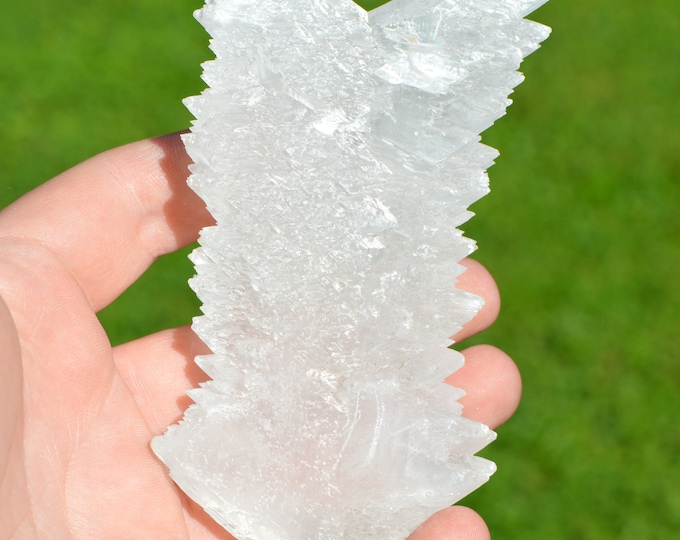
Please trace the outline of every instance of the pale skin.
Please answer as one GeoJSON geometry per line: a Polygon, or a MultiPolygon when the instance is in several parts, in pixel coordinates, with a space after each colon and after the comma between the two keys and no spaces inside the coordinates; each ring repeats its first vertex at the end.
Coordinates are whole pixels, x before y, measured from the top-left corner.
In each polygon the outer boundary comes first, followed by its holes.
{"type": "MultiPolygon", "coordinates": [[[[191,361],[206,348],[188,327],[169,329],[113,348],[95,315],[133,283],[156,258],[195,241],[199,230],[212,222],[199,199],[186,186],[188,159],[177,134],[132,144],[100,154],[49,181],[0,212],[0,510],[0,539],[233,539],[171,482],[166,470],[150,450],[149,441],[179,419],[190,402],[183,392],[207,378],[191,361]]],[[[521,383],[515,364],[499,349],[482,345],[465,349],[466,366],[448,380],[468,391],[463,400],[465,415],[495,428],[509,418],[519,402],[521,383]]],[[[487,526],[473,510],[454,506],[437,513],[412,534],[409,540],[483,540],[489,538],[487,526]]],[[[467,269],[456,285],[485,297],[485,307],[455,338],[458,342],[486,328],[495,320],[499,307],[498,291],[491,276],[478,262],[466,260],[467,269]]]]}

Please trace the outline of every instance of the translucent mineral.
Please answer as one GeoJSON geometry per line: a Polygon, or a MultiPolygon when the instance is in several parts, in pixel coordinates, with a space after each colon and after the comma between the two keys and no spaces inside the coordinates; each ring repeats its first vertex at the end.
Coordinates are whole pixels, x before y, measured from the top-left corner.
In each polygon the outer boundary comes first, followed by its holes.
{"type": "Polygon", "coordinates": [[[483,300],[454,287],[463,267],[458,263],[476,248],[457,228],[472,216],[467,207],[488,192],[487,170],[498,153],[480,142],[479,134],[505,113],[512,89],[523,80],[518,65],[548,34],[548,28],[522,18],[546,0],[395,0],[369,13],[350,0],[209,0],[196,16],[209,32],[215,59],[204,64],[205,92],[185,101],[196,120],[184,140],[192,161],[190,182],[216,220],[216,226],[204,229],[192,257],[197,275],[189,282],[204,305],[192,327],[213,353],[195,359],[212,380],[189,392],[194,401],[181,421],[151,443],[178,486],[239,540],[308,539],[404,539],[431,514],[452,504],[485,482],[496,468],[493,463],[474,455],[496,437],[487,426],[461,417],[460,390],[443,382],[464,363],[449,338],[478,312],[483,300]]]}

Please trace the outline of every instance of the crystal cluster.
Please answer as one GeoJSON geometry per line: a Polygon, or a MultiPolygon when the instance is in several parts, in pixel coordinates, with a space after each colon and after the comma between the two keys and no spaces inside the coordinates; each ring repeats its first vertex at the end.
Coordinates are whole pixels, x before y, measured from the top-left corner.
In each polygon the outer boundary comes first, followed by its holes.
{"type": "Polygon", "coordinates": [[[489,190],[486,172],[497,152],[481,144],[479,134],[505,112],[512,88],[523,80],[517,66],[548,34],[548,28],[522,18],[546,0],[396,0],[368,13],[350,0],[209,0],[196,16],[210,34],[216,59],[203,65],[207,90],[185,102],[196,118],[184,142],[193,161],[189,183],[202,198],[218,224],[201,231],[200,246],[191,256],[198,274],[189,282],[204,304],[193,328],[214,353],[195,360],[212,380],[189,393],[194,402],[181,422],[151,444],[178,485],[239,540],[300,539],[403,539],[430,514],[456,501],[489,479],[495,465],[473,455],[496,437],[488,427],[462,417],[458,400],[464,392],[442,382],[464,362],[449,338],[481,308],[481,299],[454,287],[461,260],[476,247],[456,228],[472,215],[466,208],[489,190]]]}

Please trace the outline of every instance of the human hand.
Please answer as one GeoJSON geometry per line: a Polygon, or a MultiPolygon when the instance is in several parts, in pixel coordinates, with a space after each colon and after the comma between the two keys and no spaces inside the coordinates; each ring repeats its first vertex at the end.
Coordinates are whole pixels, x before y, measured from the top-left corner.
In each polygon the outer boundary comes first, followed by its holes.
{"type": "MultiPolygon", "coordinates": [[[[149,441],[179,419],[190,402],[184,391],[207,379],[192,359],[208,351],[188,327],[165,330],[113,348],[95,315],[135,281],[156,258],[195,241],[199,230],[213,221],[198,198],[186,185],[188,159],[177,134],[120,147],[95,157],[54,178],[0,212],[0,509],[0,538],[99,539],[197,539],[232,538],[174,485],[162,464],[150,450],[149,441]]],[[[469,393],[464,397],[465,415],[495,427],[512,415],[520,395],[520,380],[513,362],[500,351],[486,345],[465,350],[467,365],[450,379],[469,393]]],[[[489,537],[483,521],[473,511],[455,506],[437,513],[412,535],[411,540],[479,540],[489,537]]],[[[500,303],[493,279],[477,262],[467,261],[468,270],[460,279],[459,286],[483,296],[487,306],[455,338],[460,341],[493,323],[500,303]]]]}

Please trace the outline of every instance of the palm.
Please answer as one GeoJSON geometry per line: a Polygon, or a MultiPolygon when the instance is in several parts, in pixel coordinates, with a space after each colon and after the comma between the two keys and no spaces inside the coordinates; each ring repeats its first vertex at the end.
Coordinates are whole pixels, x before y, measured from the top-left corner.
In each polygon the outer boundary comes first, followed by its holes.
{"type": "MultiPolygon", "coordinates": [[[[26,469],[27,502],[33,515],[48,519],[54,538],[165,538],[198,537],[208,519],[194,509],[169,480],[162,466],[149,450],[149,440],[176,419],[182,404],[176,402],[183,389],[172,387],[190,383],[185,376],[167,378],[148,392],[146,386],[154,382],[153,363],[143,363],[141,356],[153,341],[157,347],[156,353],[162,354],[162,339],[174,340],[184,346],[190,332],[180,330],[164,333],[112,350],[105,333],[77,282],[45,252],[36,254],[41,264],[32,264],[13,287],[31,292],[25,306],[42,306],[38,309],[12,310],[23,358],[13,355],[12,366],[24,365],[23,425],[23,459],[37,456],[26,469]],[[61,529],[55,530],[53,523],[59,523],[61,529]]],[[[168,343],[167,356],[179,355],[168,343]]],[[[34,249],[22,249],[24,258],[34,249]]]]}
{"type": "MultiPolygon", "coordinates": [[[[210,217],[185,184],[187,158],[176,135],[115,149],[64,173],[0,213],[0,330],[0,400],[0,508],[0,537],[75,538],[231,538],[176,488],[149,447],[149,440],[179,419],[188,402],[184,392],[204,378],[191,359],[205,348],[187,327],[164,331],[112,349],[95,314],[128,287],[156,257],[194,241],[200,228],[210,223],[210,217]]],[[[492,384],[505,386],[502,392],[479,383],[479,370],[461,374],[460,385],[474,384],[480,392],[470,392],[471,412],[490,424],[498,424],[511,414],[519,395],[519,381],[512,366],[499,351],[487,350],[480,365],[494,366],[506,375],[494,378],[492,384]],[[486,393],[503,396],[480,405],[486,393]]],[[[443,528],[425,530],[419,538],[480,538],[480,519],[468,516],[469,527],[458,536],[449,536],[443,528]]],[[[463,332],[469,334],[489,324],[495,315],[493,308],[463,332]]],[[[479,268],[473,276],[486,276],[479,268]]],[[[498,303],[491,292],[491,305],[498,303]]]]}

